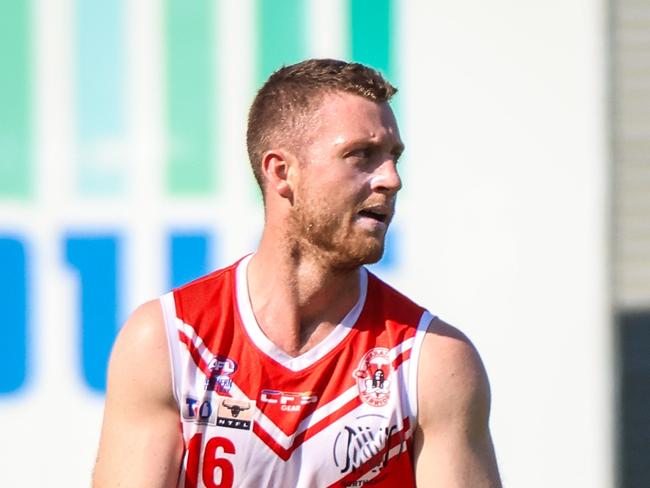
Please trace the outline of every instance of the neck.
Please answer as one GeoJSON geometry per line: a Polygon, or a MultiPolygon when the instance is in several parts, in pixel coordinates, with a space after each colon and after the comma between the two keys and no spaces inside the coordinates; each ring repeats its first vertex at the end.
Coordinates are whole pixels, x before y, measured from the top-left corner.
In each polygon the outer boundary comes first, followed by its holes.
{"type": "Polygon", "coordinates": [[[295,356],[303,353],[315,346],[343,319],[359,298],[359,268],[343,271],[334,269],[315,253],[297,253],[288,246],[280,245],[266,234],[262,239],[258,251],[251,259],[248,269],[248,286],[251,303],[257,321],[263,331],[272,342],[289,354],[295,356]]]}

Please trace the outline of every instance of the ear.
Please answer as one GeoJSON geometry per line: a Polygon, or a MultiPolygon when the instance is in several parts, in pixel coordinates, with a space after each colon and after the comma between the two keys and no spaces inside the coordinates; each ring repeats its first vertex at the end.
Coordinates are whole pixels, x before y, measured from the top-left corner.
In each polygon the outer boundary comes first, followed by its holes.
{"type": "Polygon", "coordinates": [[[291,181],[293,170],[293,165],[295,161],[291,154],[284,150],[269,150],[263,155],[262,162],[262,169],[267,181],[267,191],[275,193],[281,197],[292,200],[293,196],[293,182],[291,181]]]}

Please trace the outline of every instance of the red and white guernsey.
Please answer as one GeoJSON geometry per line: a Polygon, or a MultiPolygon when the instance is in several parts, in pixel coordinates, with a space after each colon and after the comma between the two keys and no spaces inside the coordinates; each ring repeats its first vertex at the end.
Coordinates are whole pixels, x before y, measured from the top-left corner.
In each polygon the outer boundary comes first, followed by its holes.
{"type": "Polygon", "coordinates": [[[248,258],[175,290],[161,298],[170,348],[174,393],[178,403],[185,448],[178,487],[323,487],[336,486],[401,487],[414,486],[412,438],[416,416],[417,365],[421,345],[432,315],[361,268],[359,301],[336,328],[318,345],[298,357],[291,357],[274,345],[262,332],[254,317],[249,299],[246,275],[248,258]]]}

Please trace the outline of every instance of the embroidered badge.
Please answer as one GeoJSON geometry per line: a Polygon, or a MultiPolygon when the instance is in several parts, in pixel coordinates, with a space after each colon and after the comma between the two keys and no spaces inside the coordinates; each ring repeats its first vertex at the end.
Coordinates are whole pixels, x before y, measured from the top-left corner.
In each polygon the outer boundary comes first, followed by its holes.
{"type": "Polygon", "coordinates": [[[392,368],[388,349],[383,347],[377,347],[368,351],[362,358],[357,369],[352,373],[356,380],[360,398],[364,403],[376,407],[382,407],[388,403],[390,395],[392,368]]]}

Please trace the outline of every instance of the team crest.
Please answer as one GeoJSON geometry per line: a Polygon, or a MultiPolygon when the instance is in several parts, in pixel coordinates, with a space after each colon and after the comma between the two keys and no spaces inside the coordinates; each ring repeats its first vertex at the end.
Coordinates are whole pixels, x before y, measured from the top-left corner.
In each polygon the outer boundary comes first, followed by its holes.
{"type": "Polygon", "coordinates": [[[392,368],[388,349],[383,347],[378,347],[370,350],[361,358],[358,368],[352,373],[356,380],[360,399],[367,404],[376,407],[381,407],[387,404],[390,396],[390,391],[392,368]]]}

